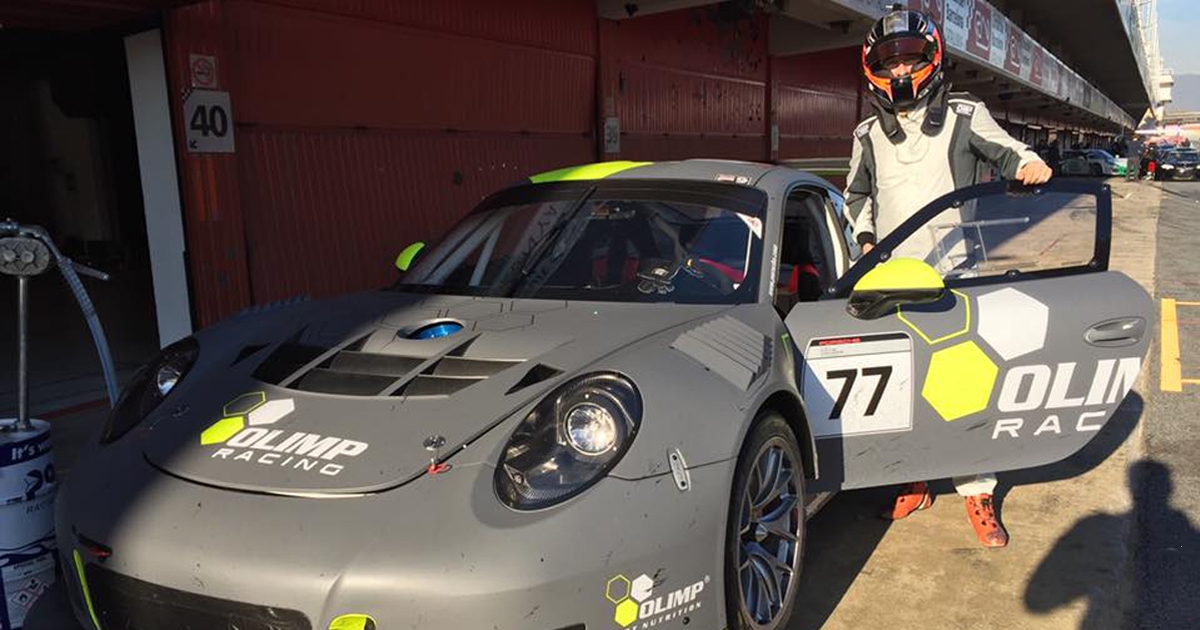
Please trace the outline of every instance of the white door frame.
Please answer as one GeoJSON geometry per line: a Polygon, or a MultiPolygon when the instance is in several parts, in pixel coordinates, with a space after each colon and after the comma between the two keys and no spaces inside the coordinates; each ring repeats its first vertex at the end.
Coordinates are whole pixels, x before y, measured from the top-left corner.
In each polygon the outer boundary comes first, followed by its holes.
{"type": "Polygon", "coordinates": [[[182,212],[171,122],[167,83],[160,28],[124,37],[150,259],[160,347],[187,336],[193,331],[189,302],[182,212]]]}

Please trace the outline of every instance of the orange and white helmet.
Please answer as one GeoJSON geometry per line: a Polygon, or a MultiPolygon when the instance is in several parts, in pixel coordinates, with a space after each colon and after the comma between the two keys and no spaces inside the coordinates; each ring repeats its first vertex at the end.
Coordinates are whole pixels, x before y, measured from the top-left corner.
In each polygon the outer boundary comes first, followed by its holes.
{"type": "Polygon", "coordinates": [[[862,65],[871,92],[888,110],[911,107],[933,93],[944,81],[943,67],[944,47],[941,34],[931,18],[924,13],[894,5],[890,11],[877,21],[865,39],[862,50],[862,65]],[[888,66],[897,60],[909,60],[913,66],[909,75],[894,78],[888,66]]]}

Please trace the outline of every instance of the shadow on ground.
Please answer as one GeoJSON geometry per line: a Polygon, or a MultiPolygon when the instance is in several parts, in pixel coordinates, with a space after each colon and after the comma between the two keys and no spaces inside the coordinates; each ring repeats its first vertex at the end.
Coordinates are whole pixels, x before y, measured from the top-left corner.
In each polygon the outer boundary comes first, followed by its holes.
{"type": "Polygon", "coordinates": [[[1129,484],[1134,497],[1131,513],[1094,514],[1081,520],[1059,540],[1039,566],[1025,589],[1025,604],[1031,611],[1047,613],[1084,598],[1088,608],[1079,630],[1113,626],[1113,621],[1102,617],[1110,607],[1104,598],[1111,597],[1111,589],[1096,588],[1111,580],[1129,577],[1134,580],[1132,618],[1121,620],[1123,627],[1150,630],[1200,628],[1200,600],[1196,596],[1200,572],[1200,533],[1184,513],[1170,506],[1173,487],[1169,468],[1158,461],[1142,460],[1130,467],[1129,484]],[[1093,542],[1119,540],[1132,524],[1137,535],[1133,576],[1123,575],[1128,551],[1124,544],[1098,545],[1093,542]]]}

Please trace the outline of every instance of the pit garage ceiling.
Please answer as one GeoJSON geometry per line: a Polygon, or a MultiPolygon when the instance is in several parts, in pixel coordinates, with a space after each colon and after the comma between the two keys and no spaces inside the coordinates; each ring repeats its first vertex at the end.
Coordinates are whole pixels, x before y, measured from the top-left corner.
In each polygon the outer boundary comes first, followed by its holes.
{"type": "Polygon", "coordinates": [[[1012,18],[1017,18],[1043,41],[1057,47],[1062,59],[1131,116],[1138,119],[1150,105],[1146,85],[1137,63],[1132,41],[1126,31],[1118,0],[1078,0],[1070,2],[1038,0],[1005,0],[997,3],[1012,18]]]}
{"type": "Polygon", "coordinates": [[[189,3],[196,0],[4,0],[0,5],[0,28],[47,31],[76,32],[103,28],[156,15],[165,9],[189,3]]]}

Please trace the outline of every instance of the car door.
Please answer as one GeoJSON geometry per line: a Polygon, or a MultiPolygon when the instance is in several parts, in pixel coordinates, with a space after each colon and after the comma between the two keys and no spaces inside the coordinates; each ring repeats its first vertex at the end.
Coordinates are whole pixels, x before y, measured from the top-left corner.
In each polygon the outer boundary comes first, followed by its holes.
{"type": "MultiPolygon", "coordinates": [[[[918,212],[864,256],[817,302],[800,303],[788,312],[785,323],[798,349],[798,383],[819,452],[819,474],[812,491],[858,488],[1038,466],[1058,461],[1078,451],[1102,429],[1135,382],[1147,347],[1152,303],[1142,287],[1122,273],[1108,270],[1112,220],[1110,188],[1096,182],[1060,180],[1034,190],[997,181],[950,193],[918,212]],[[877,267],[894,280],[910,268],[924,269],[941,288],[936,302],[902,303],[866,318],[848,312],[850,298],[893,293],[865,291],[865,276],[877,267]],[[921,264],[905,259],[926,252],[921,264]]],[[[903,302],[903,280],[893,294],[903,302]]],[[[912,282],[928,283],[929,275],[912,282]]]]}

